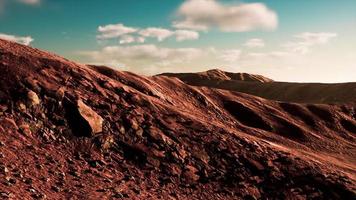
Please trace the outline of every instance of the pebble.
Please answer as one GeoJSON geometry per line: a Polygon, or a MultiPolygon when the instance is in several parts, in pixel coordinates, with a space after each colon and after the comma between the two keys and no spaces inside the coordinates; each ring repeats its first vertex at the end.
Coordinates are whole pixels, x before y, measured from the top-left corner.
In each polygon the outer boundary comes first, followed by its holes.
{"type": "Polygon", "coordinates": [[[54,186],[51,187],[52,190],[56,192],[60,192],[62,190],[60,188],[54,185],[54,186]]]}
{"type": "Polygon", "coordinates": [[[0,166],[0,169],[3,174],[4,172],[4,174],[9,172],[8,168],[4,166],[0,166]]]}

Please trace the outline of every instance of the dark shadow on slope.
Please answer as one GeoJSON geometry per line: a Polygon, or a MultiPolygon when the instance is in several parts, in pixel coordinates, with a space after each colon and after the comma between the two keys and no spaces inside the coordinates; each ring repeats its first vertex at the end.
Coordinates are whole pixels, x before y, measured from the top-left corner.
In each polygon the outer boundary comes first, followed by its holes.
{"type": "Polygon", "coordinates": [[[276,124],[275,131],[277,133],[280,135],[290,139],[297,140],[305,140],[306,138],[304,131],[298,126],[297,125],[282,118],[275,116],[274,116],[276,124]]]}
{"type": "Polygon", "coordinates": [[[316,105],[308,105],[307,107],[309,110],[310,111],[321,119],[327,122],[332,123],[334,122],[333,115],[330,111],[320,106],[316,105]]]}
{"type": "Polygon", "coordinates": [[[283,110],[296,117],[303,121],[304,123],[313,128],[315,128],[316,124],[316,123],[313,118],[313,117],[306,113],[306,109],[305,111],[301,106],[295,104],[287,103],[280,103],[280,107],[281,106],[283,110]]]}
{"type": "Polygon", "coordinates": [[[259,116],[259,115],[249,108],[240,103],[239,103],[235,101],[226,101],[228,102],[224,102],[224,108],[241,123],[247,126],[260,129],[267,131],[272,131],[272,127],[267,123],[265,122],[263,118],[259,116]]]}
{"type": "Polygon", "coordinates": [[[340,122],[343,128],[348,131],[352,133],[356,133],[356,127],[355,123],[354,123],[351,121],[346,119],[342,119],[341,121],[340,119],[340,122]]]}

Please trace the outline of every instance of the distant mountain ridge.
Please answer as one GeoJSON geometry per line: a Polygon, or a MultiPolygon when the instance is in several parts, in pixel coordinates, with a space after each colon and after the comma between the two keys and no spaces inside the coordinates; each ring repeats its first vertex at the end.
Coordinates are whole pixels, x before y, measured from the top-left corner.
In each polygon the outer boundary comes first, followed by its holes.
{"type": "Polygon", "coordinates": [[[183,80],[187,80],[199,82],[205,80],[222,81],[232,80],[239,81],[260,82],[264,83],[269,82],[273,82],[273,80],[263,76],[259,75],[244,73],[237,73],[227,72],[217,69],[213,69],[204,72],[192,73],[166,73],[160,74],[160,75],[177,77],[183,80]]]}
{"type": "Polygon", "coordinates": [[[164,76],[175,77],[190,85],[197,86],[203,86],[241,92],[273,100],[282,101],[301,103],[314,103],[331,104],[336,103],[340,104],[347,103],[356,103],[356,83],[337,83],[333,84],[315,83],[299,83],[277,82],[263,76],[244,73],[232,73],[219,70],[208,70],[210,71],[195,73],[165,73],[156,76],[164,76]]]}

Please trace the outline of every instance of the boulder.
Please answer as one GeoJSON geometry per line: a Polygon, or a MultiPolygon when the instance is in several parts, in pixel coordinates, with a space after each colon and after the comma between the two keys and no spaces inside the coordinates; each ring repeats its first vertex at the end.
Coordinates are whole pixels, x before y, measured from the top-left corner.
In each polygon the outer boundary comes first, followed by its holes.
{"type": "Polygon", "coordinates": [[[80,100],[79,101],[78,99],[77,104],[78,111],[81,117],[89,124],[92,134],[94,134],[102,132],[103,118],[94,111],[80,100]]]}
{"type": "Polygon", "coordinates": [[[89,137],[95,134],[102,132],[103,120],[103,118],[99,115],[82,101],[82,100],[71,101],[67,99],[65,102],[66,118],[68,122],[68,123],[71,128],[73,135],[80,137],[89,137]]]}

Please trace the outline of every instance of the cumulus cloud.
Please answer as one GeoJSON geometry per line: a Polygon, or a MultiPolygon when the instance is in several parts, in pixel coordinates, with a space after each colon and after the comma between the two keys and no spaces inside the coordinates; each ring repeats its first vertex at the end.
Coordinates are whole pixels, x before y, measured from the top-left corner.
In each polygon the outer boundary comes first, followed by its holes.
{"type": "Polygon", "coordinates": [[[139,32],[140,35],[146,37],[150,37],[157,38],[158,41],[162,41],[169,37],[173,35],[175,33],[172,31],[167,29],[161,28],[149,27],[151,28],[147,28],[140,31],[139,32]]]}
{"type": "Polygon", "coordinates": [[[23,37],[19,36],[11,35],[0,33],[0,38],[6,40],[18,43],[25,45],[31,45],[29,44],[35,40],[33,38],[29,36],[23,37]]]}
{"type": "Polygon", "coordinates": [[[136,40],[136,42],[140,43],[144,43],[145,42],[145,38],[143,37],[137,37],[136,40]]]}
{"type": "Polygon", "coordinates": [[[231,49],[227,50],[223,50],[220,54],[219,58],[223,61],[233,63],[231,62],[235,62],[239,60],[241,55],[241,50],[237,49],[231,49]]]}
{"type": "Polygon", "coordinates": [[[89,58],[90,62],[96,63],[113,65],[120,66],[120,65],[127,66],[137,67],[148,66],[166,66],[174,63],[187,62],[191,60],[200,56],[204,52],[200,49],[194,48],[166,48],[158,47],[155,45],[149,44],[151,45],[144,45],[122,46],[111,46],[105,47],[99,51],[85,51],[79,52],[79,54],[88,58],[89,58]]]}
{"type": "Polygon", "coordinates": [[[38,4],[42,1],[40,0],[17,0],[20,2],[26,4],[33,5],[38,4]]]}
{"type": "Polygon", "coordinates": [[[254,39],[251,39],[247,41],[245,41],[247,42],[243,45],[250,48],[261,48],[265,46],[265,42],[261,39],[257,38],[252,38],[254,39]]]}
{"type": "MultiPolygon", "coordinates": [[[[99,34],[97,35],[97,39],[104,40],[118,38],[120,44],[139,43],[144,43],[147,38],[156,38],[160,43],[170,37],[175,37],[178,42],[189,40],[194,40],[199,39],[199,33],[195,31],[189,30],[172,30],[163,28],[155,27],[141,28],[137,28],[126,26],[121,23],[116,24],[112,24],[100,26],[99,25],[98,30],[99,34]]],[[[97,42],[102,42],[101,40],[97,42]]]]}
{"type": "Polygon", "coordinates": [[[127,44],[135,42],[135,38],[133,36],[129,35],[124,35],[120,37],[119,43],[122,44],[127,44]]]}
{"type": "Polygon", "coordinates": [[[96,37],[99,39],[108,39],[120,37],[120,36],[136,32],[139,30],[137,29],[132,27],[128,27],[122,24],[108,24],[110,25],[100,26],[99,25],[98,30],[100,34],[96,37]]]}
{"type": "Polygon", "coordinates": [[[327,43],[333,38],[337,37],[337,33],[329,33],[323,32],[315,33],[310,32],[306,32],[293,36],[297,40],[293,41],[287,42],[288,43],[281,45],[286,48],[290,51],[295,53],[304,54],[308,53],[313,46],[326,44],[327,43]]]}
{"type": "Polygon", "coordinates": [[[176,40],[178,41],[193,40],[199,39],[199,35],[200,36],[198,32],[189,30],[179,30],[175,31],[176,40]]]}
{"type": "Polygon", "coordinates": [[[323,32],[315,33],[309,32],[305,32],[300,34],[299,34],[295,36],[296,38],[301,39],[306,43],[310,44],[311,45],[320,44],[324,44],[330,41],[331,38],[337,37],[337,34],[335,33],[329,33],[323,32]]]}
{"type": "Polygon", "coordinates": [[[172,48],[162,47],[151,44],[147,44],[143,45],[125,45],[109,46],[105,47],[100,50],[86,51],[81,51],[77,53],[81,61],[86,63],[93,64],[110,66],[122,70],[126,70],[146,74],[156,74],[166,72],[187,72],[193,69],[198,71],[207,70],[214,66],[220,66],[225,65],[233,67],[239,63],[242,52],[238,49],[217,49],[213,47],[205,48],[172,48]]]}
{"type": "Polygon", "coordinates": [[[143,37],[136,37],[129,35],[122,35],[124,36],[120,36],[119,43],[121,44],[125,44],[136,43],[134,42],[139,43],[143,43],[145,42],[145,38],[143,37]]]}
{"type": "Polygon", "coordinates": [[[252,53],[254,52],[246,54],[246,58],[260,59],[263,58],[285,58],[293,56],[294,55],[288,52],[282,51],[271,51],[273,52],[257,53],[252,53]]]}
{"type": "Polygon", "coordinates": [[[243,32],[255,30],[272,30],[276,28],[278,24],[278,18],[276,13],[268,8],[265,4],[261,3],[237,4],[229,5],[225,5],[215,0],[186,0],[180,7],[177,12],[177,14],[180,19],[174,22],[173,26],[180,29],[207,30],[210,28],[215,27],[226,32],[243,32]]]}

